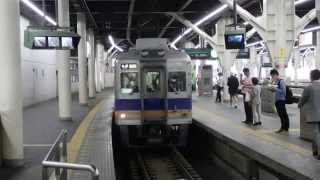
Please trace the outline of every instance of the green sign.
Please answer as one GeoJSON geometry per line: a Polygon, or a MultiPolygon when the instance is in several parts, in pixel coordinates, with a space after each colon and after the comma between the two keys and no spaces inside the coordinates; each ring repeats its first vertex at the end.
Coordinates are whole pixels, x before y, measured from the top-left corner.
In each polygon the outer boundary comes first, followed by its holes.
{"type": "Polygon", "coordinates": [[[197,48],[199,49],[192,48],[188,48],[190,49],[185,49],[185,52],[189,55],[191,59],[216,59],[211,56],[211,53],[212,49],[208,48],[197,48]]]}
{"type": "Polygon", "coordinates": [[[29,26],[24,32],[24,46],[31,49],[55,49],[68,50],[76,48],[79,42],[81,37],[77,34],[74,32],[69,29],[71,28],[51,27],[35,27],[29,26]]]}

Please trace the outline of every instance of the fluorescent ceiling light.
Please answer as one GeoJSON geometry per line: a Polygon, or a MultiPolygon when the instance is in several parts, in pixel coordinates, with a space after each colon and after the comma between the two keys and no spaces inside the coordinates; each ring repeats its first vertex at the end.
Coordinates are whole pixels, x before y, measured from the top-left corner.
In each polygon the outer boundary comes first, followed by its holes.
{"type": "Polygon", "coordinates": [[[313,26],[315,27],[308,28],[303,30],[301,33],[305,33],[309,32],[316,31],[320,30],[320,26],[313,26]]]}
{"type": "Polygon", "coordinates": [[[296,0],[295,3],[295,5],[299,5],[308,1],[311,1],[309,0],[296,0]]]}
{"type": "MultiPolygon", "coordinates": [[[[227,9],[229,5],[225,4],[221,6],[212,12],[201,19],[194,24],[195,26],[199,26],[200,25],[214,16],[227,9]]],[[[184,33],[176,38],[170,45],[172,47],[174,45],[184,37],[182,36],[184,36],[191,32],[193,30],[190,28],[188,28],[184,33]]]]}
{"type": "Polygon", "coordinates": [[[41,10],[36,6],[29,0],[21,0],[21,2],[22,2],[30,8],[36,13],[40,16],[44,17],[48,22],[55,26],[58,24],[50,17],[45,15],[43,11],[41,10]]]}
{"type": "Polygon", "coordinates": [[[108,37],[109,41],[112,46],[113,47],[117,49],[118,51],[123,52],[124,50],[115,44],[113,37],[110,35],[108,37]]]}
{"type": "Polygon", "coordinates": [[[262,45],[264,42],[265,41],[257,41],[249,44],[247,44],[247,47],[250,47],[260,44],[262,45]]]}
{"type": "Polygon", "coordinates": [[[54,20],[50,17],[49,16],[45,16],[45,19],[50,23],[55,26],[58,24],[54,21],[56,20],[54,20]]]}

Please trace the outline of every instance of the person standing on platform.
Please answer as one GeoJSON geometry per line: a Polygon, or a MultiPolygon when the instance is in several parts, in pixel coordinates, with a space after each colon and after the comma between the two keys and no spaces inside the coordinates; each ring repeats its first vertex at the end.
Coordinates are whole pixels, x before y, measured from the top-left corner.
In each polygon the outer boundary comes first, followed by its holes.
{"type": "Polygon", "coordinates": [[[314,137],[312,146],[313,154],[316,158],[320,160],[320,71],[316,69],[316,70],[311,71],[310,76],[310,77],[312,84],[304,89],[302,96],[298,105],[299,108],[301,108],[305,105],[308,104],[307,109],[308,107],[307,112],[310,116],[308,117],[310,117],[307,121],[307,123],[313,124],[315,132],[314,133],[314,137]]]}
{"type": "Polygon", "coordinates": [[[251,99],[253,115],[253,124],[254,126],[263,124],[261,122],[261,86],[259,85],[259,81],[256,77],[252,78],[252,83],[253,85],[251,93],[251,99]]]}
{"type": "Polygon", "coordinates": [[[287,132],[288,132],[289,128],[289,119],[286,108],[286,86],[284,80],[279,78],[279,73],[276,69],[272,69],[270,72],[270,74],[274,83],[275,83],[275,87],[271,90],[275,91],[275,104],[277,112],[281,120],[281,125],[280,129],[276,131],[276,133],[287,132]]]}
{"type": "Polygon", "coordinates": [[[231,107],[237,108],[238,94],[239,83],[238,79],[235,75],[231,75],[228,79],[227,84],[229,88],[230,99],[230,103],[231,107]]]}
{"type": "Polygon", "coordinates": [[[253,120],[253,116],[252,109],[250,101],[250,93],[252,86],[252,84],[250,76],[250,71],[248,68],[244,68],[243,71],[243,72],[245,76],[244,79],[242,75],[240,77],[240,82],[242,86],[241,91],[244,96],[243,100],[244,104],[245,113],[246,119],[243,121],[241,122],[248,124],[252,124],[253,120]]]}
{"type": "Polygon", "coordinates": [[[216,101],[217,103],[221,103],[221,92],[223,88],[223,75],[220,71],[220,73],[218,73],[218,78],[216,88],[217,88],[216,101]]]}

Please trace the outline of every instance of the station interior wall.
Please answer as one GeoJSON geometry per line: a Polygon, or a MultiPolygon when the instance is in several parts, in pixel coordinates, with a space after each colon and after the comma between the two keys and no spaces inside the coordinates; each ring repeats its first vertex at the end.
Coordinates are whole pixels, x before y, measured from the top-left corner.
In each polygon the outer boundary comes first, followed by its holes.
{"type": "MultiPolygon", "coordinates": [[[[23,106],[26,107],[38,103],[52,99],[57,97],[57,69],[56,50],[32,50],[24,47],[23,43],[24,35],[24,31],[26,27],[30,25],[30,21],[26,18],[20,15],[20,31],[21,35],[20,39],[21,43],[21,58],[22,78],[23,106]]],[[[71,83],[71,88],[73,93],[78,92],[78,83],[71,83]]]]}
{"type": "MultiPolygon", "coordinates": [[[[291,58],[290,62],[289,60],[288,66],[286,69],[286,79],[292,81],[296,79],[301,82],[310,81],[309,79],[309,75],[310,71],[316,68],[316,57],[314,53],[310,53],[309,55],[303,57],[302,56],[300,61],[298,62],[296,70],[295,71],[294,65],[291,58]]],[[[251,71],[251,76],[254,77],[259,77],[259,73],[260,69],[256,66],[255,65],[251,65],[248,59],[236,59],[233,64],[231,68],[231,73],[234,74],[238,74],[242,73],[242,69],[246,67],[249,67],[251,71]]],[[[203,61],[205,60],[195,60],[196,69],[196,73],[197,75],[202,61],[204,65],[211,65],[213,68],[213,83],[215,84],[218,78],[218,72],[221,71],[221,68],[218,62],[218,61],[209,60],[203,61]]],[[[264,79],[268,77],[269,77],[269,73],[272,68],[267,67],[263,67],[261,70],[261,78],[264,79]]]]}

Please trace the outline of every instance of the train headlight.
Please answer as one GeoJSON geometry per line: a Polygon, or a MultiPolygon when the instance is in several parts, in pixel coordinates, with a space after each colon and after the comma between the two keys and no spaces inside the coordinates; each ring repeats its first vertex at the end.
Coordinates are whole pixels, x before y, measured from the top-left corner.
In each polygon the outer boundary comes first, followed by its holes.
{"type": "Polygon", "coordinates": [[[127,116],[125,113],[121,113],[120,116],[121,119],[125,119],[127,116]]]}

